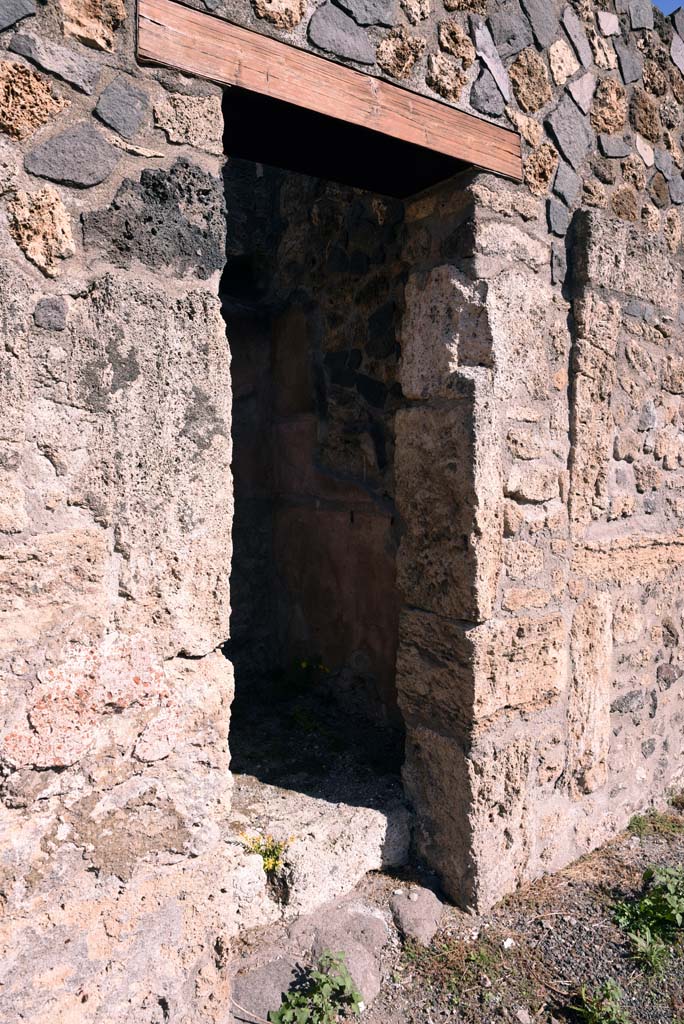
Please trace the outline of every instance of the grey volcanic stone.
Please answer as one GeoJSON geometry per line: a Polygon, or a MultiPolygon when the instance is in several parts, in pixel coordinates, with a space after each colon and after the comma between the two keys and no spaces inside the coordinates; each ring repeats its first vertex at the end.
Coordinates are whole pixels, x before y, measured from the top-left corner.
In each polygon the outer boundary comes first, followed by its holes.
{"type": "Polygon", "coordinates": [[[644,695],[642,691],[636,690],[625,694],[613,701],[610,709],[612,713],[633,713],[644,708],[645,704],[644,695]]]}
{"type": "Polygon", "coordinates": [[[35,307],[33,315],[36,326],[47,330],[60,331],[66,329],[68,308],[65,299],[61,297],[47,297],[40,300],[35,307]]]}
{"type": "Polygon", "coordinates": [[[562,237],[567,233],[570,222],[570,213],[566,206],[553,197],[548,202],[548,222],[551,232],[556,235],[562,237]]]}
{"type": "Polygon", "coordinates": [[[557,0],[522,0],[522,4],[531,24],[535,36],[540,46],[548,47],[558,38],[560,31],[560,25],[558,12],[559,6],[557,0]]]}
{"type": "Polygon", "coordinates": [[[582,180],[572,169],[566,162],[561,160],[559,164],[553,187],[553,191],[569,206],[572,206],[579,195],[582,185],[582,180]]]}
{"type": "Polygon", "coordinates": [[[0,7],[0,31],[3,31],[25,18],[31,16],[35,15],[36,11],[35,3],[31,0],[2,0],[2,4],[0,7]]]}
{"type": "Polygon", "coordinates": [[[547,123],[563,155],[572,166],[576,169],[581,165],[593,143],[594,136],[589,127],[586,119],[581,113],[569,96],[565,96],[556,109],[549,117],[547,123]]]}
{"type": "Polygon", "coordinates": [[[168,171],[160,169],[142,171],[139,183],[128,179],[123,181],[109,207],[83,216],[84,240],[87,248],[96,249],[118,266],[128,267],[134,259],[153,267],[173,267],[180,275],[190,271],[205,279],[225,264],[225,207],[221,181],[185,159],[179,159],[168,171]]]}
{"type": "Polygon", "coordinates": [[[296,971],[290,961],[285,959],[278,959],[235,977],[233,983],[233,997],[236,1004],[233,1009],[234,1020],[240,1024],[253,1024],[255,1018],[266,1020],[270,1011],[278,1010],[282,1001],[282,997],[290,988],[296,980],[296,971]]]}
{"type": "Polygon", "coordinates": [[[603,35],[608,36],[618,35],[620,32],[620,24],[618,16],[612,12],[604,11],[598,11],[597,14],[600,28],[603,35]]]}
{"type": "Polygon", "coordinates": [[[360,26],[377,25],[389,27],[395,26],[400,21],[399,10],[397,0],[336,0],[337,4],[353,17],[360,26]]]}
{"type": "Polygon", "coordinates": [[[684,37],[684,7],[680,7],[673,15],[675,27],[680,36],[684,37]]]}
{"type": "Polygon", "coordinates": [[[601,151],[607,157],[617,159],[624,159],[631,153],[632,149],[631,145],[623,138],[618,136],[607,134],[601,134],[599,138],[599,143],[601,151]]]}
{"type": "Polygon", "coordinates": [[[494,41],[502,57],[513,56],[534,43],[533,36],[528,22],[523,13],[518,0],[502,0],[493,7],[489,20],[494,41]]]}
{"type": "Polygon", "coordinates": [[[574,9],[568,5],[564,9],[562,17],[564,27],[582,65],[589,68],[593,63],[593,56],[590,44],[585,31],[584,27],[574,9]]]}
{"type": "Polygon", "coordinates": [[[561,242],[554,241],[552,248],[551,270],[552,278],[552,282],[555,284],[564,282],[567,272],[567,255],[565,247],[561,242]]]}
{"type": "Polygon", "coordinates": [[[504,98],[508,103],[511,94],[510,83],[507,72],[487,26],[481,18],[474,16],[471,20],[471,30],[477,54],[483,60],[496,82],[504,98]]]}
{"type": "Polygon", "coordinates": [[[82,188],[94,186],[107,179],[119,162],[120,153],[110,145],[98,130],[87,125],[82,125],[52,137],[27,154],[25,158],[25,167],[28,172],[55,182],[82,188]]]}
{"type": "Polygon", "coordinates": [[[671,199],[674,204],[679,205],[684,204],[684,180],[680,174],[676,174],[669,183],[669,190],[671,199]]]}
{"type": "Polygon", "coordinates": [[[100,67],[93,59],[62,46],[28,33],[16,33],[10,44],[10,50],[25,57],[43,70],[54,74],[85,94],[93,94],[100,76],[100,67]]]}
{"type": "Polygon", "coordinates": [[[641,432],[645,432],[654,428],[657,423],[657,417],[655,405],[652,399],[648,399],[643,405],[641,410],[637,428],[641,432]]]}
{"type": "Polygon", "coordinates": [[[395,923],[404,938],[410,938],[424,946],[428,946],[432,940],[438,929],[444,906],[432,891],[421,887],[412,889],[410,894],[394,895],[390,905],[395,923]]]}
{"type": "Polygon", "coordinates": [[[375,54],[366,32],[348,15],[328,1],[318,8],[309,22],[308,31],[309,40],[320,49],[349,60],[364,64],[374,64],[375,54]]]}
{"type": "Polygon", "coordinates": [[[621,74],[625,83],[629,84],[640,79],[643,73],[643,57],[635,48],[627,44],[621,38],[615,38],[614,45],[618,58],[621,74]]]}
{"type": "Polygon", "coordinates": [[[483,68],[479,77],[473,85],[470,96],[470,103],[474,109],[484,114],[497,117],[503,115],[505,108],[505,102],[493,76],[487,68],[483,68]]]}
{"type": "Polygon", "coordinates": [[[653,29],[654,25],[653,5],[651,0],[630,0],[629,9],[632,27],[634,29],[653,29]]]}
{"type": "Polygon", "coordinates": [[[673,61],[682,73],[684,73],[684,42],[679,34],[675,33],[673,35],[671,50],[671,56],[673,61]]]}
{"type": "Polygon", "coordinates": [[[672,155],[667,151],[661,148],[656,148],[654,152],[655,164],[656,168],[661,172],[668,181],[672,179],[674,172],[674,167],[672,155]]]}
{"type": "Polygon", "coordinates": [[[149,103],[146,94],[137,88],[128,80],[124,76],[120,75],[109,84],[101,94],[95,109],[97,116],[106,124],[127,139],[132,139],[136,134],[145,120],[149,110],[149,103]]]}

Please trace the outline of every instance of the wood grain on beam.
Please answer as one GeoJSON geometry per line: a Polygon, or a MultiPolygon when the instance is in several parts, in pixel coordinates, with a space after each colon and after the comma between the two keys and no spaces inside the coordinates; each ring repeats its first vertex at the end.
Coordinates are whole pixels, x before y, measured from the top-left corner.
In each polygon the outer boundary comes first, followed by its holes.
{"type": "Polygon", "coordinates": [[[168,0],[138,0],[138,54],[141,59],[175,68],[222,84],[237,86],[412,143],[520,181],[523,176],[519,135],[446,105],[315,55],[168,0]]]}

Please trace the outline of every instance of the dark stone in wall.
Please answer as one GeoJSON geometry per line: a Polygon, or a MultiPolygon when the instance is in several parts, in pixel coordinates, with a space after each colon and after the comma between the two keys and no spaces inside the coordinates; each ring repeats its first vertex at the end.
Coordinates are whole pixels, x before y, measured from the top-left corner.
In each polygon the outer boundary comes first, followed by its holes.
{"type": "Polygon", "coordinates": [[[55,182],[81,188],[91,187],[106,180],[118,164],[121,155],[106,140],[98,130],[86,125],[81,125],[76,128],[62,133],[49,139],[26,155],[25,166],[28,172],[55,182]]]}
{"type": "Polygon", "coordinates": [[[31,0],[2,0],[2,5],[0,8],[0,31],[3,31],[25,18],[36,14],[36,10],[35,3],[31,0]]]}
{"type": "Polygon", "coordinates": [[[95,111],[100,120],[113,129],[126,139],[132,139],[140,129],[147,116],[149,109],[149,103],[146,95],[123,76],[117,76],[104,90],[99,98],[95,111]]]}
{"type": "Polygon", "coordinates": [[[204,279],[223,267],[225,260],[225,221],[222,182],[184,159],[179,159],[170,170],[145,170],[138,183],[127,178],[120,186],[110,208],[85,215],[83,219],[85,246],[98,251],[117,265],[128,267],[134,259],[156,268],[172,266],[177,273],[183,274],[190,270],[204,279]]]}
{"type": "Polygon", "coordinates": [[[492,34],[500,55],[504,57],[513,56],[532,44],[534,40],[528,23],[521,9],[519,0],[502,0],[502,2],[495,5],[490,17],[490,22],[492,34]]]}
{"type": "Polygon", "coordinates": [[[614,45],[618,58],[621,73],[625,83],[629,84],[640,79],[643,73],[643,57],[635,48],[631,47],[622,40],[617,37],[614,41],[614,45]]]}
{"type": "Polygon", "coordinates": [[[60,297],[46,297],[38,302],[34,310],[34,321],[37,326],[46,330],[61,331],[66,329],[68,308],[65,299],[60,297]]]}
{"type": "Polygon", "coordinates": [[[505,106],[505,101],[491,73],[485,67],[471,89],[470,102],[474,109],[486,115],[498,117],[504,114],[505,106]]]}
{"type": "Polygon", "coordinates": [[[623,137],[606,134],[600,134],[599,141],[601,150],[606,157],[617,159],[625,159],[632,151],[632,147],[623,137]]]}
{"type": "Polygon", "coordinates": [[[559,5],[557,0],[522,0],[522,4],[531,24],[535,36],[540,46],[548,47],[560,36],[560,26],[558,13],[559,5]]]}
{"type": "Polygon", "coordinates": [[[66,47],[28,33],[17,33],[12,39],[9,50],[25,57],[44,71],[54,74],[88,96],[94,92],[100,77],[101,70],[99,64],[94,60],[66,47]]]}
{"type": "Polygon", "coordinates": [[[583,25],[574,9],[567,4],[562,15],[563,24],[573,46],[581,63],[585,67],[590,67],[593,63],[593,54],[583,25]]]}
{"type": "Polygon", "coordinates": [[[582,186],[581,178],[576,174],[568,164],[560,160],[553,188],[554,192],[569,206],[572,206],[578,197],[582,186]]]}
{"type": "Polygon", "coordinates": [[[548,124],[555,138],[562,153],[571,165],[576,169],[581,165],[594,141],[594,137],[588,126],[587,120],[581,113],[569,96],[565,96],[548,120],[548,124]]]}
{"type": "Polygon", "coordinates": [[[328,1],[317,9],[308,26],[309,39],[314,45],[325,51],[346,59],[365,64],[375,64],[375,55],[366,32],[346,13],[328,1]]]}
{"type": "Polygon", "coordinates": [[[397,0],[337,0],[338,5],[351,15],[360,26],[376,25],[390,27],[395,26],[400,20],[397,0]]]}

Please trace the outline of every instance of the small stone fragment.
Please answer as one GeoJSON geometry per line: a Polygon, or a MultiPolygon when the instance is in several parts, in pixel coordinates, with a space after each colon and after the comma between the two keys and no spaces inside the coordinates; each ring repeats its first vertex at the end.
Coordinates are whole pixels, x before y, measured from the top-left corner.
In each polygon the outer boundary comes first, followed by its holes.
{"type": "Polygon", "coordinates": [[[522,11],[518,0],[500,0],[495,4],[491,5],[489,21],[494,41],[501,56],[505,58],[512,56],[533,45],[534,41],[529,24],[522,11]]]}
{"type": "Polygon", "coordinates": [[[638,80],[642,77],[643,71],[643,58],[637,50],[626,43],[622,39],[618,38],[614,43],[624,84],[629,84],[638,80]]]}
{"type": "Polygon", "coordinates": [[[327,0],[324,4],[317,8],[308,25],[308,36],[311,42],[320,49],[348,60],[363,64],[374,64],[375,55],[366,32],[350,16],[327,0]]]}
{"type": "Polygon", "coordinates": [[[223,123],[220,97],[197,97],[178,94],[169,94],[154,107],[155,124],[166,132],[169,142],[189,145],[217,155],[223,155],[223,123]]]}
{"type": "Polygon", "coordinates": [[[596,87],[596,76],[590,72],[589,72],[570,84],[568,88],[570,93],[580,109],[584,114],[588,114],[591,110],[593,97],[596,87]]]}
{"type": "Polygon", "coordinates": [[[0,9],[0,31],[3,31],[24,19],[37,13],[34,0],[4,0],[0,9]]]}
{"type": "Polygon", "coordinates": [[[522,0],[522,4],[530,22],[534,34],[537,41],[542,48],[548,48],[558,37],[560,30],[560,24],[555,3],[551,0],[522,0]]]}
{"type": "Polygon", "coordinates": [[[49,139],[27,154],[25,158],[25,167],[28,172],[55,182],[81,188],[91,187],[107,179],[118,164],[120,156],[99,131],[87,125],[81,125],[49,139]]]}
{"type": "Polygon", "coordinates": [[[75,52],[75,51],[28,33],[18,33],[13,36],[9,49],[20,54],[45,71],[54,74],[85,94],[90,95],[95,91],[100,75],[99,65],[90,57],[75,52]]]}
{"type": "Polygon", "coordinates": [[[398,79],[404,79],[410,75],[416,62],[421,58],[427,44],[422,38],[411,36],[404,26],[392,31],[379,43],[376,53],[377,64],[388,74],[398,79]]]}
{"type": "Polygon", "coordinates": [[[629,9],[631,24],[633,29],[647,29],[652,30],[654,26],[653,3],[649,0],[630,0],[629,9]]]}
{"type": "Polygon", "coordinates": [[[637,222],[639,211],[637,194],[631,185],[622,185],[614,191],[611,202],[612,209],[619,218],[626,221],[637,222]]]}
{"type": "Polygon", "coordinates": [[[19,140],[27,138],[54,116],[63,110],[67,105],[66,101],[53,95],[49,84],[28,66],[12,61],[2,61],[0,65],[0,130],[19,140]]]}
{"type": "Polygon", "coordinates": [[[682,240],[682,223],[679,211],[670,208],[665,215],[663,227],[663,232],[669,251],[675,253],[678,249],[682,240]]]}
{"type": "Polygon", "coordinates": [[[590,178],[583,181],[583,203],[587,206],[599,208],[606,208],[608,201],[607,192],[603,185],[594,179],[590,178]]]}
{"type": "Polygon", "coordinates": [[[654,176],[649,184],[649,194],[655,206],[661,209],[669,205],[670,198],[668,184],[662,173],[658,171],[654,176]]]}
{"type": "Polygon", "coordinates": [[[658,64],[655,61],[649,60],[644,64],[643,80],[644,88],[653,95],[659,97],[663,96],[667,92],[668,86],[668,77],[658,64]]]}
{"type": "Polygon", "coordinates": [[[448,18],[439,23],[438,38],[441,49],[462,61],[462,66],[466,70],[472,66],[476,57],[475,49],[470,39],[455,18],[448,18]]]}
{"type": "Polygon", "coordinates": [[[625,182],[631,184],[637,189],[644,189],[646,182],[646,175],[643,161],[636,153],[632,153],[623,161],[622,166],[623,178],[625,182]]]}
{"type": "Polygon", "coordinates": [[[524,171],[524,179],[530,190],[535,196],[542,196],[547,195],[558,164],[558,155],[553,147],[549,144],[545,143],[535,150],[525,162],[524,171]]]}
{"type": "Polygon", "coordinates": [[[506,70],[486,24],[480,18],[473,18],[472,23],[473,36],[477,55],[482,59],[494,78],[504,98],[508,102],[510,98],[510,83],[506,70]]]}
{"type": "Polygon", "coordinates": [[[10,234],[29,260],[48,276],[55,276],[59,273],[60,263],[74,254],[75,246],[69,216],[61,199],[54,189],[48,186],[33,193],[19,191],[8,204],[10,234]]]}
{"type": "Polygon", "coordinates": [[[579,70],[580,65],[575,55],[569,45],[563,40],[559,40],[552,45],[549,52],[549,59],[553,80],[557,85],[562,86],[579,70]]]}
{"type": "Polygon", "coordinates": [[[40,300],[35,307],[33,315],[36,326],[46,330],[55,331],[61,331],[66,329],[68,308],[66,300],[61,297],[47,297],[40,300]]]}
{"type": "Polygon", "coordinates": [[[586,32],[576,12],[570,5],[566,5],[563,11],[562,18],[563,24],[573,46],[581,63],[585,67],[590,67],[593,62],[592,50],[588,40],[586,32]]]}
{"type": "Polygon", "coordinates": [[[597,132],[613,134],[622,130],[627,119],[627,101],[626,90],[621,83],[611,78],[606,78],[600,82],[594,96],[591,117],[592,125],[597,132]]]}
{"type": "Polygon", "coordinates": [[[620,25],[618,16],[612,12],[604,11],[598,11],[597,13],[599,26],[604,36],[620,35],[620,25]]]}
{"type": "Polygon", "coordinates": [[[431,9],[430,0],[401,0],[401,4],[408,19],[411,24],[417,24],[421,21],[426,19],[430,15],[431,9]]]}
{"type": "Polygon", "coordinates": [[[641,89],[635,88],[632,97],[630,107],[630,120],[637,132],[650,142],[657,143],[662,138],[662,126],[657,101],[641,89]]]}
{"type": "Polygon", "coordinates": [[[146,118],[149,108],[149,103],[146,94],[136,87],[124,75],[118,75],[103,91],[99,98],[95,111],[100,120],[126,139],[132,139],[140,129],[146,118]]]}
{"type": "Polygon", "coordinates": [[[565,96],[556,109],[550,116],[547,123],[557,142],[561,152],[572,166],[577,169],[585,158],[594,141],[594,137],[589,128],[586,119],[580,112],[570,97],[565,96]]]}
{"type": "Polygon", "coordinates": [[[114,34],[126,18],[126,11],[123,0],[59,0],[62,13],[64,34],[78,39],[84,45],[108,52],[114,51],[114,34]]]}
{"type": "MultiPolygon", "coordinates": [[[[397,25],[399,18],[399,13],[397,0],[338,0],[339,5],[351,15],[358,24],[363,26],[376,25],[391,27],[397,25]]],[[[302,0],[304,7],[307,0],[302,0]]]]}
{"type": "Polygon", "coordinates": [[[443,910],[442,904],[432,891],[422,888],[413,889],[409,897],[403,894],[392,897],[390,906],[396,926],[405,939],[411,939],[423,946],[429,946],[438,929],[443,910]]]}
{"type": "Polygon", "coordinates": [[[445,99],[453,101],[458,100],[467,80],[465,74],[459,65],[452,59],[443,54],[435,54],[428,57],[426,80],[427,85],[445,99]]]}
{"type": "Polygon", "coordinates": [[[514,464],[510,471],[505,490],[505,494],[519,501],[536,504],[550,500],[558,496],[559,490],[558,471],[553,467],[540,464],[527,463],[523,465],[514,464]]]}
{"type": "Polygon", "coordinates": [[[470,104],[476,110],[488,116],[499,117],[505,112],[505,102],[492,75],[487,68],[483,68],[478,78],[471,89],[470,104]]]}
{"type": "Polygon", "coordinates": [[[444,0],[444,5],[447,11],[456,11],[454,10],[467,11],[479,15],[486,16],[488,0],[444,0]]]}
{"type": "Polygon", "coordinates": [[[553,98],[545,61],[532,47],[523,51],[509,69],[509,75],[517,101],[522,109],[527,112],[535,112],[547,104],[553,98]]]}
{"type": "Polygon", "coordinates": [[[560,161],[553,188],[555,193],[569,206],[573,205],[578,197],[582,186],[581,178],[572,169],[566,162],[560,161]]]}

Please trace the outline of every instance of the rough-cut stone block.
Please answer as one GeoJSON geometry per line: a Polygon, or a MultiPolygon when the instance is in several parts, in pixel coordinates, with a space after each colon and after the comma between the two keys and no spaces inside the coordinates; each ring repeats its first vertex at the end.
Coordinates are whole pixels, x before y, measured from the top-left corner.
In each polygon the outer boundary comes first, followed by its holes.
{"type": "Polygon", "coordinates": [[[87,125],[82,125],[51,138],[28,153],[25,159],[25,168],[31,173],[55,182],[80,188],[88,188],[105,181],[112,173],[119,162],[121,154],[109,144],[98,130],[87,125]]]}
{"type": "Polygon", "coordinates": [[[66,300],[61,297],[49,297],[40,300],[35,307],[33,315],[36,326],[40,327],[47,330],[60,331],[65,329],[67,321],[68,308],[66,300]]]}
{"type": "Polygon", "coordinates": [[[254,10],[258,18],[264,19],[280,29],[290,31],[300,23],[306,10],[306,0],[254,0],[254,10]]]}
{"type": "Polygon", "coordinates": [[[411,275],[406,285],[406,310],[402,321],[400,337],[402,356],[399,372],[403,393],[410,399],[421,399],[448,394],[453,375],[460,365],[489,363],[490,359],[491,338],[489,330],[486,309],[478,290],[453,266],[443,266],[429,272],[411,275]]]}
{"type": "Polygon", "coordinates": [[[108,52],[114,50],[114,39],[116,31],[126,18],[126,9],[123,0],[58,0],[62,15],[63,27],[65,35],[73,37],[85,45],[108,52]]]}
{"type": "Polygon", "coordinates": [[[4,0],[2,10],[0,10],[0,31],[3,31],[26,18],[35,15],[36,11],[34,0],[4,0]]]}
{"type": "Polygon", "coordinates": [[[573,7],[568,4],[565,7],[562,14],[563,25],[582,65],[588,68],[593,64],[593,57],[591,47],[584,27],[573,7]]]}
{"type": "Polygon", "coordinates": [[[653,29],[654,25],[654,20],[653,5],[651,0],[630,0],[629,9],[631,24],[633,29],[653,29]]]}
{"type": "Polygon", "coordinates": [[[28,259],[49,276],[56,276],[60,271],[62,261],[72,256],[76,252],[69,215],[61,199],[54,189],[47,187],[32,193],[18,191],[8,205],[10,217],[10,233],[28,259]]]}
{"type": "Polygon", "coordinates": [[[554,82],[558,85],[563,86],[567,81],[573,75],[579,70],[580,65],[573,51],[565,40],[559,40],[550,47],[549,54],[549,61],[554,82]]]}
{"type": "Polygon", "coordinates": [[[598,11],[597,15],[600,28],[604,36],[608,36],[619,35],[620,31],[620,24],[618,16],[612,12],[604,11],[598,11]]]}
{"type": "Polygon", "coordinates": [[[85,247],[104,253],[118,266],[128,267],[136,259],[151,267],[174,267],[180,275],[189,271],[204,279],[223,267],[225,262],[224,195],[221,181],[185,159],[180,159],[168,170],[144,170],[138,183],[126,178],[117,191],[114,201],[107,209],[87,214],[83,217],[85,247]]]}
{"type": "Polygon", "coordinates": [[[613,667],[612,660],[612,609],[610,595],[601,592],[587,599],[576,608],[571,629],[571,647],[572,671],[568,710],[569,733],[570,737],[569,764],[575,795],[588,794],[601,787],[607,780],[611,729],[610,712],[613,667]]]}
{"type": "Polygon", "coordinates": [[[537,111],[551,101],[552,95],[546,64],[543,59],[534,48],[530,47],[522,52],[514,63],[509,67],[509,74],[517,101],[523,110],[529,112],[537,111]]]}
{"type": "Polygon", "coordinates": [[[617,38],[614,43],[623,80],[627,84],[637,81],[642,77],[643,71],[643,58],[639,52],[633,44],[626,43],[621,39],[617,38]]]}
{"type": "Polygon", "coordinates": [[[528,463],[523,465],[515,464],[510,471],[505,490],[506,495],[512,497],[521,502],[532,503],[542,503],[558,496],[559,490],[559,471],[557,467],[541,464],[528,463]]]}
{"type": "Polygon", "coordinates": [[[197,97],[169,94],[164,100],[156,104],[154,110],[155,124],[165,132],[170,142],[188,145],[218,155],[223,155],[223,119],[221,109],[221,101],[219,97],[197,97]]]}
{"type": "Polygon", "coordinates": [[[316,10],[308,26],[308,38],[318,48],[348,60],[363,64],[374,64],[375,55],[366,32],[345,12],[327,1],[316,10]]]}
{"type": "Polygon", "coordinates": [[[596,87],[596,76],[588,71],[585,75],[570,84],[568,88],[570,93],[584,115],[590,112],[593,98],[596,87]]]}
{"type": "Polygon", "coordinates": [[[404,938],[412,940],[425,947],[429,946],[438,929],[444,908],[442,903],[432,891],[421,887],[412,887],[410,891],[395,895],[392,899],[390,905],[395,924],[404,938]]]}
{"type": "Polygon", "coordinates": [[[490,12],[490,23],[494,40],[499,53],[503,58],[512,56],[533,44],[533,39],[529,24],[522,11],[518,0],[500,0],[490,12]]]}
{"type": "Polygon", "coordinates": [[[10,50],[23,56],[45,71],[54,74],[82,92],[89,95],[95,91],[100,75],[100,65],[91,58],[48,40],[29,33],[18,33],[11,39],[10,50]]]}
{"type": "Polygon", "coordinates": [[[48,83],[29,68],[17,62],[3,61],[0,65],[0,129],[20,140],[27,138],[67,106],[67,102],[54,96],[48,83]]]}
{"type": "Polygon", "coordinates": [[[557,39],[560,32],[560,22],[559,17],[560,3],[555,0],[522,0],[522,4],[531,24],[536,39],[541,47],[548,47],[557,39]]]}
{"type": "Polygon", "coordinates": [[[482,59],[495,80],[504,98],[508,102],[510,98],[510,85],[508,75],[498,50],[484,21],[480,18],[473,18],[473,36],[477,55],[482,59]]]}
{"type": "Polygon", "coordinates": [[[358,24],[363,26],[372,25],[379,25],[389,27],[397,25],[400,19],[399,8],[397,0],[340,0],[340,6],[350,14],[358,24]]]}
{"type": "Polygon", "coordinates": [[[470,104],[476,110],[484,114],[494,117],[499,117],[503,115],[505,108],[505,101],[493,77],[487,68],[483,68],[479,77],[473,85],[470,95],[470,104]]]}
{"type": "Polygon", "coordinates": [[[136,87],[131,80],[120,74],[102,91],[94,111],[100,119],[124,138],[129,140],[133,138],[144,124],[149,110],[149,103],[146,93],[136,87]]]}
{"type": "Polygon", "coordinates": [[[569,206],[573,205],[579,196],[582,186],[582,180],[570,167],[567,163],[560,161],[553,188],[555,193],[569,206]]]}
{"type": "Polygon", "coordinates": [[[587,155],[594,139],[586,118],[581,113],[569,97],[564,96],[556,110],[548,117],[548,124],[563,155],[574,168],[578,169],[587,155]]]}

